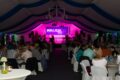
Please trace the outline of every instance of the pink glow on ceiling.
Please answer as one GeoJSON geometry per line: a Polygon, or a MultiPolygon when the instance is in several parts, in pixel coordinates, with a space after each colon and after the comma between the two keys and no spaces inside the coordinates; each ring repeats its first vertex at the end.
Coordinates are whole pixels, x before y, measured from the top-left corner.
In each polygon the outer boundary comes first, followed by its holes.
{"type": "MultiPolygon", "coordinates": [[[[46,41],[50,41],[49,40],[51,36],[52,35],[46,35],[46,27],[56,27],[57,25],[57,27],[61,26],[68,27],[69,31],[68,34],[71,39],[75,37],[75,33],[78,32],[78,34],[81,30],[73,24],[70,24],[62,22],[55,22],[47,24],[42,24],[37,27],[31,31],[35,31],[33,32],[37,33],[42,37],[46,36],[46,41]]],[[[64,43],[65,41],[65,39],[64,39],[66,35],[54,35],[55,39],[55,43],[59,43],[57,44],[61,43],[64,43]]]]}

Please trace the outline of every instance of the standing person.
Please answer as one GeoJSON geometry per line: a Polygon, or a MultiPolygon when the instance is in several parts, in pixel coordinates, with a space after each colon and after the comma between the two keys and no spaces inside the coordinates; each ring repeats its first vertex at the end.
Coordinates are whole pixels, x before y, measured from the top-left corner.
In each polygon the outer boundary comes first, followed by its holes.
{"type": "Polygon", "coordinates": [[[42,51],[41,59],[41,63],[44,71],[47,70],[48,66],[48,64],[49,54],[46,46],[44,44],[42,47],[41,53],[42,51]]]}
{"type": "Polygon", "coordinates": [[[53,45],[54,43],[54,36],[52,35],[51,39],[50,37],[50,41],[53,45]]]}
{"type": "Polygon", "coordinates": [[[7,58],[11,59],[15,59],[17,54],[17,51],[15,45],[13,43],[9,43],[7,47],[7,58]]]}
{"type": "Polygon", "coordinates": [[[65,44],[66,42],[66,47],[68,48],[70,40],[70,38],[67,34],[65,37],[65,42],[66,40],[65,44]]]}
{"type": "Polygon", "coordinates": [[[21,36],[20,39],[19,44],[21,45],[25,45],[25,41],[24,36],[21,36]]]}
{"type": "Polygon", "coordinates": [[[54,43],[55,45],[54,40],[54,36],[52,35],[50,39],[50,41],[51,51],[51,53],[54,47],[54,43]]]}
{"type": "Polygon", "coordinates": [[[33,46],[32,46],[30,50],[31,50],[33,57],[37,57],[36,58],[39,62],[41,59],[41,54],[39,50],[39,46],[35,45],[33,46]]]}

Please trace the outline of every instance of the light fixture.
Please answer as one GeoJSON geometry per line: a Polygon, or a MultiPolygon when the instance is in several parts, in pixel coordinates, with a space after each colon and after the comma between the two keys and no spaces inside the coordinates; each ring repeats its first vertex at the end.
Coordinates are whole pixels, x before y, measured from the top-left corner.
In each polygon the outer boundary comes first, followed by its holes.
{"type": "Polygon", "coordinates": [[[48,13],[48,19],[56,22],[57,21],[61,21],[65,19],[66,17],[65,13],[65,9],[63,8],[61,8],[56,5],[54,8],[49,8],[48,13]]]}

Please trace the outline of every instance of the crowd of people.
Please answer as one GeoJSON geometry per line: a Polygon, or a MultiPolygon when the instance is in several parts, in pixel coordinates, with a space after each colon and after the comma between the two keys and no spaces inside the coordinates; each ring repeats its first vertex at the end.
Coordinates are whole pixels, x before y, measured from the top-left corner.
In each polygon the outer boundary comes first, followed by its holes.
{"type": "MultiPolygon", "coordinates": [[[[79,71],[78,67],[81,60],[86,59],[88,59],[90,61],[91,65],[102,67],[106,68],[107,64],[107,62],[113,60],[115,57],[117,60],[118,65],[120,62],[120,55],[119,50],[116,49],[120,47],[116,47],[113,41],[108,38],[108,40],[104,35],[104,34],[99,35],[95,40],[92,40],[90,35],[89,34],[85,40],[84,36],[85,38],[85,33],[81,32],[80,34],[76,33],[76,36],[71,40],[69,36],[70,35],[66,35],[66,50],[68,54],[68,59],[72,61],[71,62],[73,65],[73,70],[74,72],[78,72],[79,71]]],[[[46,42],[45,39],[41,40],[40,40],[39,36],[34,37],[32,33],[31,36],[32,42],[25,42],[24,37],[21,37],[20,41],[16,43],[14,40],[9,41],[9,38],[6,44],[2,45],[3,43],[1,44],[0,49],[0,57],[4,56],[8,58],[9,59],[21,59],[25,62],[27,62],[28,59],[32,57],[35,57],[39,63],[40,62],[41,62],[43,69],[46,70],[48,66],[49,56],[52,51],[51,49],[52,49],[55,44],[54,41],[54,36],[51,37],[50,42],[51,43],[46,42]]]]}
{"type": "MultiPolygon", "coordinates": [[[[7,65],[9,65],[13,67],[14,68],[19,68],[23,65],[21,64],[27,63],[27,61],[31,58],[35,58],[38,63],[40,62],[43,70],[41,71],[43,71],[47,70],[49,57],[50,50],[49,46],[50,48],[50,44],[48,44],[48,43],[44,41],[38,40],[31,42],[25,42],[25,41],[24,37],[21,37],[20,41],[16,43],[14,40],[9,40],[9,38],[6,42],[6,44],[2,43],[1,42],[0,49],[0,58],[4,56],[5,57],[9,60],[8,61],[7,65]],[[14,62],[9,62],[12,60],[16,61],[16,64],[12,63],[14,62]]],[[[37,74],[39,72],[39,68],[37,68],[36,71],[37,74]]]]}
{"type": "MultiPolygon", "coordinates": [[[[92,35],[87,36],[87,38],[85,39],[82,38],[85,37],[85,34],[80,34],[78,37],[77,35],[73,41],[70,41],[68,37],[67,36],[68,43],[66,44],[67,46],[68,60],[70,60],[73,66],[73,71],[76,72],[81,72],[81,65],[80,63],[84,60],[88,60],[90,64],[90,66],[96,66],[94,67],[104,68],[104,70],[108,71],[109,66],[110,64],[108,63],[110,63],[114,64],[117,68],[117,71],[112,75],[119,74],[120,74],[119,71],[120,73],[120,51],[119,40],[118,36],[114,37],[109,34],[107,37],[106,34],[102,33],[104,34],[99,34],[93,41],[90,36],[92,35]]],[[[87,68],[89,74],[90,72],[91,74],[90,70],[91,72],[90,68],[87,68]]],[[[108,73],[107,74],[108,76],[108,73]]]]}
{"type": "MultiPolygon", "coordinates": [[[[81,61],[84,60],[88,60],[90,64],[90,66],[94,66],[98,67],[103,68],[107,71],[109,62],[113,62],[113,64],[117,64],[118,66],[116,67],[119,67],[117,72],[116,72],[117,74],[120,70],[120,49],[119,44],[116,44],[116,42],[112,42],[112,37],[110,41],[109,39],[107,40],[103,38],[105,37],[101,36],[98,36],[100,37],[96,38],[96,40],[87,42],[85,43],[78,41],[80,42],[76,41],[73,41],[72,44],[67,47],[68,54],[68,58],[71,62],[73,65],[73,70],[74,72],[78,72],[81,71],[80,66],[81,61]]],[[[88,74],[90,70],[89,69],[88,67],[88,74]]]]}

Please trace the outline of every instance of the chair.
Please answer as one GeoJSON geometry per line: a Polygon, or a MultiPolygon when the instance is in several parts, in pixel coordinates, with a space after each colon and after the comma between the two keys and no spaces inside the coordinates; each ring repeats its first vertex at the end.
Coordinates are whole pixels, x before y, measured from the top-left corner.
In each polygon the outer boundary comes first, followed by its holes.
{"type": "Polygon", "coordinates": [[[120,55],[117,56],[117,61],[116,61],[118,65],[118,71],[115,75],[115,80],[120,80],[120,55]]]}
{"type": "Polygon", "coordinates": [[[120,75],[117,75],[115,78],[115,80],[120,80],[120,75]]]}
{"type": "Polygon", "coordinates": [[[8,65],[12,66],[12,68],[19,68],[18,65],[17,60],[15,59],[11,59],[9,58],[7,62],[8,65]]]}
{"type": "Polygon", "coordinates": [[[74,72],[78,72],[78,61],[76,59],[75,54],[73,54],[73,70],[74,72]]]}
{"type": "Polygon", "coordinates": [[[94,80],[109,80],[108,76],[107,75],[108,73],[106,68],[99,67],[95,66],[92,66],[91,69],[91,75],[92,75],[91,79],[94,80]]]}
{"type": "Polygon", "coordinates": [[[25,68],[31,71],[35,71],[36,73],[40,72],[38,70],[38,63],[36,58],[34,57],[30,57],[32,58],[28,58],[25,64],[25,68]]]}
{"type": "Polygon", "coordinates": [[[91,77],[88,72],[87,69],[88,65],[90,68],[90,64],[88,60],[82,60],[80,63],[82,70],[82,80],[91,80],[91,77]]]}
{"type": "Polygon", "coordinates": [[[42,64],[39,60],[38,63],[38,70],[42,72],[44,71],[42,65],[42,64]]]}

